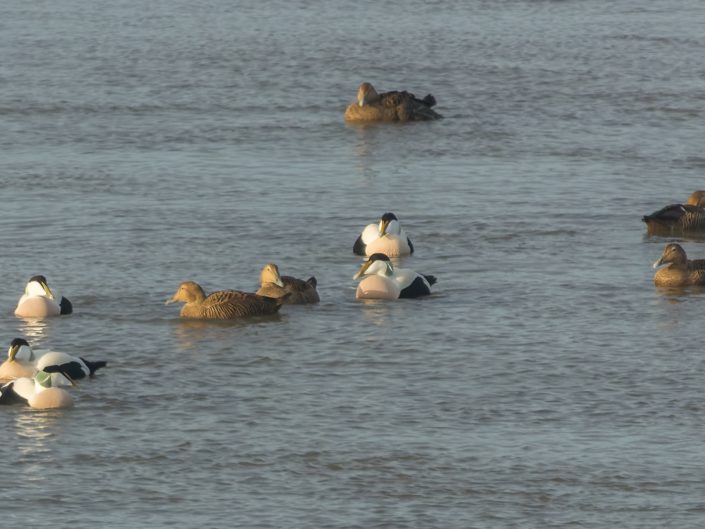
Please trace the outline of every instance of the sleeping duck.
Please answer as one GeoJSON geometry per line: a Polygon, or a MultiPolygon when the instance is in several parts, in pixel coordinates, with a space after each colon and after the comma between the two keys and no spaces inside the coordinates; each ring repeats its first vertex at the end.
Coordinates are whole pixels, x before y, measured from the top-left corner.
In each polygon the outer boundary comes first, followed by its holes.
{"type": "Polygon", "coordinates": [[[694,233],[705,235],[705,191],[699,190],[691,194],[685,204],[671,204],[649,215],[642,217],[642,221],[646,223],[648,235],[665,235],[694,233]]]}
{"type": "Polygon", "coordinates": [[[434,120],[443,117],[430,108],[436,104],[435,96],[428,94],[422,99],[418,99],[411,93],[404,91],[392,91],[379,94],[369,82],[363,82],[358,89],[356,102],[349,105],[345,112],[344,117],[345,121],[358,122],[398,122],[434,120]]]}
{"type": "Polygon", "coordinates": [[[397,257],[411,255],[414,251],[414,247],[411,241],[402,228],[395,214],[390,212],[383,214],[381,218],[377,224],[368,224],[358,237],[354,244],[353,251],[356,255],[369,256],[375,253],[382,253],[390,257],[397,257]]]}
{"type": "Polygon", "coordinates": [[[431,291],[431,286],[437,282],[435,276],[419,274],[409,269],[395,268],[387,255],[380,253],[375,253],[368,258],[353,277],[354,280],[361,279],[356,291],[356,299],[387,299],[414,298],[429,295],[431,291]]]}
{"type": "Polygon", "coordinates": [[[19,301],[15,310],[15,315],[24,318],[41,318],[68,314],[72,314],[72,304],[68,299],[51,290],[48,285],[46,278],[42,275],[36,275],[29,279],[25,287],[25,291],[19,301]]]}
{"type": "Polygon", "coordinates": [[[692,260],[688,260],[686,253],[680,245],[675,243],[671,243],[666,245],[661,256],[652,266],[657,269],[663,265],[668,265],[658,270],[655,274],[653,279],[656,286],[661,287],[682,287],[696,285],[705,285],[705,259],[692,260]]]}
{"type": "Polygon", "coordinates": [[[0,387],[0,404],[26,403],[31,407],[37,409],[46,409],[69,408],[73,406],[74,402],[70,394],[58,385],[73,385],[72,381],[60,375],[64,379],[57,385],[57,375],[53,375],[40,370],[32,377],[22,377],[14,380],[0,387]]]}

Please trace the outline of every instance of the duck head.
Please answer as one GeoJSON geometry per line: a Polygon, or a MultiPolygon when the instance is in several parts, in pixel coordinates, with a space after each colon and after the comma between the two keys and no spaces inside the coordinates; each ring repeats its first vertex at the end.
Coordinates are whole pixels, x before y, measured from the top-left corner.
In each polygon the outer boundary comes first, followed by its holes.
{"type": "Polygon", "coordinates": [[[692,193],[687,200],[686,204],[695,206],[700,207],[705,207],[705,191],[699,190],[692,193]]]}
{"type": "Polygon", "coordinates": [[[269,263],[264,266],[261,272],[260,277],[261,284],[271,283],[275,284],[280,287],[284,287],[284,285],[280,275],[279,270],[277,265],[273,263],[269,263]]]}
{"type": "Polygon", "coordinates": [[[381,253],[374,253],[361,266],[357,273],[353,277],[353,279],[357,279],[365,275],[372,275],[391,276],[394,272],[392,264],[388,256],[381,253]]]}
{"type": "Polygon", "coordinates": [[[8,350],[8,361],[11,362],[18,360],[26,362],[31,362],[35,360],[34,354],[28,342],[22,338],[14,338],[11,343],[8,350]]]}
{"type": "Polygon", "coordinates": [[[173,296],[164,303],[167,304],[179,302],[188,303],[200,301],[206,298],[204,291],[198,284],[192,281],[187,281],[181,283],[173,296]]]}
{"type": "Polygon", "coordinates": [[[679,265],[687,263],[687,255],[683,248],[679,244],[671,243],[666,245],[660,258],[653,264],[653,268],[657,268],[665,264],[672,264],[679,265]]]}
{"type": "Polygon", "coordinates": [[[401,231],[400,225],[398,220],[394,213],[388,212],[384,213],[380,220],[379,225],[379,236],[381,237],[387,234],[393,234],[398,235],[401,231]]]}
{"type": "Polygon", "coordinates": [[[380,98],[379,95],[371,84],[367,82],[363,82],[360,86],[357,93],[357,97],[358,105],[362,107],[363,106],[377,102],[380,98]]]}
{"type": "Polygon", "coordinates": [[[45,276],[41,275],[36,275],[30,278],[25,288],[25,295],[30,296],[44,296],[50,299],[54,299],[54,294],[48,286],[45,276]]]}

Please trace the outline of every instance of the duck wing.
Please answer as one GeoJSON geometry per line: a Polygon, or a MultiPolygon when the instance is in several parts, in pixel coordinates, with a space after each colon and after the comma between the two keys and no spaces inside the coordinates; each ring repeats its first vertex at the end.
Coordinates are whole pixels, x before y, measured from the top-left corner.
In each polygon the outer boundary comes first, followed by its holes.
{"type": "Polygon", "coordinates": [[[229,319],[247,316],[252,316],[273,314],[277,312],[281,306],[283,297],[276,299],[245,292],[233,290],[215,292],[209,295],[204,301],[202,305],[203,311],[203,317],[210,318],[229,319]]]}
{"type": "Polygon", "coordinates": [[[395,107],[404,104],[413,103],[430,108],[436,104],[436,100],[434,96],[428,93],[423,99],[418,99],[415,95],[406,91],[391,91],[381,94],[380,96],[383,105],[387,107],[395,107]]]}

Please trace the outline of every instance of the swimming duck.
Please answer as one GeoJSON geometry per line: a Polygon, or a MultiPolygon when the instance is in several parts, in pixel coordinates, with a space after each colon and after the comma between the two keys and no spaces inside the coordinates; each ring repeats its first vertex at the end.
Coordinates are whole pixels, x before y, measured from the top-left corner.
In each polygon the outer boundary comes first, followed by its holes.
{"type": "MultiPolygon", "coordinates": [[[[0,387],[0,404],[26,403],[31,407],[37,409],[45,409],[68,408],[73,406],[74,402],[70,394],[56,384],[56,376],[39,370],[33,377],[22,377],[14,380],[0,387]]],[[[64,379],[61,385],[73,385],[70,380],[64,379]]]]}
{"type": "Polygon", "coordinates": [[[377,253],[382,253],[390,257],[397,257],[409,255],[415,251],[412,243],[402,228],[395,214],[390,212],[383,214],[380,220],[377,224],[368,224],[363,230],[354,243],[353,252],[358,255],[367,256],[377,253]]]}
{"type": "Polygon", "coordinates": [[[293,304],[297,304],[318,303],[320,299],[316,289],[317,283],[316,278],[312,276],[307,281],[289,276],[281,276],[277,265],[273,263],[268,263],[263,268],[260,275],[261,286],[255,294],[272,298],[279,298],[288,293],[291,294],[284,303],[293,304]]]}
{"type": "Polygon", "coordinates": [[[180,312],[180,316],[186,318],[211,319],[231,319],[252,316],[257,316],[274,314],[280,309],[281,305],[287,301],[289,293],[277,299],[250,293],[233,290],[216,291],[207,296],[200,285],[192,281],[181,282],[174,296],[165,302],[167,303],[181,302],[185,303],[180,312]]]}
{"type": "Polygon", "coordinates": [[[381,253],[375,253],[368,258],[353,277],[353,279],[363,278],[358,285],[356,292],[356,299],[385,299],[414,298],[431,294],[430,286],[436,283],[436,276],[419,274],[410,269],[394,268],[388,256],[381,253]]]}
{"type": "Polygon", "coordinates": [[[343,118],[347,121],[357,121],[368,122],[372,121],[395,122],[418,121],[434,120],[443,117],[430,108],[436,104],[435,96],[428,94],[422,99],[418,99],[411,93],[404,91],[394,91],[378,94],[374,87],[368,82],[363,82],[359,87],[357,94],[357,102],[348,105],[343,118]]]}
{"type": "Polygon", "coordinates": [[[671,204],[649,215],[642,217],[642,221],[647,224],[647,235],[664,235],[679,234],[691,232],[697,232],[705,235],[705,191],[699,190],[692,193],[685,204],[671,204]]]}
{"type": "Polygon", "coordinates": [[[681,287],[695,285],[705,285],[705,259],[692,260],[688,260],[686,253],[680,245],[675,243],[671,243],[666,245],[661,256],[653,265],[654,268],[658,268],[665,264],[669,265],[658,270],[654,276],[654,282],[656,286],[663,287],[681,287]]]}
{"type": "Polygon", "coordinates": [[[61,373],[70,379],[75,380],[94,375],[95,371],[107,365],[106,361],[89,361],[79,357],[60,352],[52,351],[41,354],[36,354],[27,341],[22,338],[14,338],[8,350],[8,359],[0,365],[0,380],[4,380],[22,377],[32,377],[37,370],[49,373],[61,373]]]}
{"type": "Polygon", "coordinates": [[[41,275],[37,275],[30,278],[25,288],[25,292],[18,302],[15,312],[16,316],[24,318],[41,318],[68,314],[72,314],[72,304],[68,299],[52,291],[49,287],[45,276],[41,275]]]}

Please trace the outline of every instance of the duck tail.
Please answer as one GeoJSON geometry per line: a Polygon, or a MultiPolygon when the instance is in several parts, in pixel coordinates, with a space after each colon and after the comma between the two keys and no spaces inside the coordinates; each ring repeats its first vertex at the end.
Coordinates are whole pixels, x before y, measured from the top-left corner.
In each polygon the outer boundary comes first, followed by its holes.
{"type": "Polygon", "coordinates": [[[423,276],[429,284],[429,285],[433,285],[437,282],[437,278],[436,277],[432,275],[428,275],[422,274],[423,276]]]}
{"type": "Polygon", "coordinates": [[[431,94],[427,94],[422,100],[423,103],[430,108],[436,105],[436,101],[435,97],[431,94]]]}
{"type": "Polygon", "coordinates": [[[317,281],[315,277],[313,276],[312,276],[305,282],[307,283],[314,288],[318,287],[317,286],[317,281]]]}
{"type": "Polygon", "coordinates": [[[85,363],[89,370],[91,376],[99,369],[107,366],[107,362],[105,361],[94,361],[96,362],[89,361],[83,358],[80,359],[85,363]]]}

